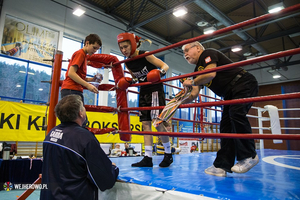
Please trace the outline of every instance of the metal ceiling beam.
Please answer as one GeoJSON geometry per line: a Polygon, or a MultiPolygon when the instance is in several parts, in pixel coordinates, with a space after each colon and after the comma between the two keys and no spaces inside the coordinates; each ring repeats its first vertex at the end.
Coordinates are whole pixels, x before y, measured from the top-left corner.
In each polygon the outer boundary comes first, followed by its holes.
{"type": "MultiPolygon", "coordinates": [[[[223,24],[223,25],[228,26],[235,24],[232,20],[228,17],[212,4],[209,2],[205,0],[195,0],[195,4],[197,4],[197,5],[208,13],[223,24]]],[[[254,41],[256,40],[249,35],[249,34],[241,32],[238,32],[238,30],[236,30],[232,32],[234,32],[242,39],[246,41],[250,39],[251,39],[254,41]]],[[[268,53],[264,48],[257,44],[253,44],[253,47],[263,54],[268,54],[268,53]]]]}
{"type": "MultiPolygon", "coordinates": [[[[273,65],[261,66],[257,68],[246,69],[248,70],[246,71],[250,71],[261,70],[261,69],[273,67],[282,68],[295,65],[299,65],[300,64],[300,60],[296,60],[296,61],[287,62],[283,62],[276,65],[273,65]]],[[[256,64],[258,64],[257,62],[256,64]]]]}
{"type": "Polygon", "coordinates": [[[116,3],[116,4],[111,7],[113,8],[111,8],[105,12],[109,13],[114,13],[112,12],[125,2],[127,1],[125,0],[120,0],[120,1],[116,3]]]}
{"type": "MultiPolygon", "coordinates": [[[[263,6],[259,1],[256,1],[259,6],[266,12],[267,12],[266,8],[265,10],[266,6],[263,6]]],[[[282,30],[286,30],[280,25],[280,21],[274,24],[276,25],[282,30]]],[[[291,42],[295,44],[293,40],[290,38],[288,38],[291,42]]]]}
{"type": "MultiPolygon", "coordinates": [[[[137,28],[138,28],[146,24],[163,16],[168,14],[172,13],[174,8],[170,8],[172,9],[169,9],[151,18],[137,24],[131,27],[132,28],[128,31],[135,30],[137,28]]],[[[176,6],[176,7],[183,6],[187,5],[194,2],[196,0],[189,0],[187,1],[186,1],[183,3],[176,6]]]]}
{"type": "Polygon", "coordinates": [[[135,14],[135,15],[131,20],[130,25],[129,23],[129,27],[127,27],[127,29],[131,29],[131,28],[133,25],[135,21],[137,21],[145,7],[147,5],[147,1],[145,0],[143,0],[135,14]],[[139,14],[139,17],[138,16],[139,14]]]}
{"type": "MultiPolygon", "coordinates": [[[[285,31],[275,32],[271,34],[261,37],[258,38],[256,42],[264,42],[265,41],[281,37],[290,35],[291,34],[296,32],[300,32],[300,27],[295,27],[297,28],[293,28],[285,31]]],[[[255,42],[253,41],[246,41],[237,45],[240,45],[245,46],[249,45],[253,46],[253,45],[255,42]]],[[[219,49],[219,50],[223,52],[231,49],[231,47],[226,47],[219,49]]],[[[297,47],[296,45],[295,48],[297,47]]]]}

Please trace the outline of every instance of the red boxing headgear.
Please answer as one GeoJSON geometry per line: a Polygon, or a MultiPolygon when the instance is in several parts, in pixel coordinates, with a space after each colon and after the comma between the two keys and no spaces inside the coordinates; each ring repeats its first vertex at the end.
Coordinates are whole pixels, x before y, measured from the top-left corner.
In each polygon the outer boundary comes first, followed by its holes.
{"type": "Polygon", "coordinates": [[[118,43],[122,42],[127,41],[129,40],[131,44],[131,51],[130,55],[134,54],[135,51],[137,47],[137,42],[140,42],[138,41],[142,38],[134,35],[136,34],[130,33],[125,33],[127,32],[123,33],[122,33],[117,36],[118,43]]]}

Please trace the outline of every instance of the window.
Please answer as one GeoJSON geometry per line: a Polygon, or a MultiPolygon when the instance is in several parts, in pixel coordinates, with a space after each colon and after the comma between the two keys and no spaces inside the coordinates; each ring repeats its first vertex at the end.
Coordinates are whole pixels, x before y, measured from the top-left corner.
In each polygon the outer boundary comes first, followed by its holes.
{"type": "Polygon", "coordinates": [[[28,103],[34,103],[39,104],[48,102],[50,83],[44,83],[41,81],[50,81],[51,77],[52,66],[30,61],[13,57],[1,55],[0,60],[0,84],[1,88],[0,93],[1,98],[6,100],[13,101],[22,101],[28,103]]]}
{"type": "Polygon", "coordinates": [[[1,86],[0,94],[1,98],[10,97],[8,100],[13,101],[18,101],[23,100],[23,96],[25,84],[26,75],[27,67],[27,63],[22,61],[17,61],[17,60],[5,57],[0,57],[1,58],[0,63],[0,88],[1,86]],[[15,98],[17,99],[12,99],[15,98]]]}
{"type": "Polygon", "coordinates": [[[74,40],[69,38],[63,37],[62,49],[63,53],[63,59],[65,62],[62,63],[62,69],[63,69],[67,70],[69,62],[67,62],[67,60],[71,59],[72,56],[74,52],[82,48],[83,46],[82,41],[74,40]]]}
{"type": "Polygon", "coordinates": [[[30,99],[42,102],[48,102],[49,98],[50,88],[50,84],[45,81],[50,81],[52,70],[50,67],[41,67],[40,65],[36,64],[29,64],[27,80],[26,93],[25,99],[30,99]]]}

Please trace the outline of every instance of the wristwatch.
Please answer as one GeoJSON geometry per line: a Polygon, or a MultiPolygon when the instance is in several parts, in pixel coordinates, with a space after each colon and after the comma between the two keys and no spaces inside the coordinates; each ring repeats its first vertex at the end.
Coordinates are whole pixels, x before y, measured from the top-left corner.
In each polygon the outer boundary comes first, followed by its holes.
{"type": "Polygon", "coordinates": [[[160,69],[160,73],[163,75],[167,74],[165,73],[167,72],[163,69],[160,69]]]}

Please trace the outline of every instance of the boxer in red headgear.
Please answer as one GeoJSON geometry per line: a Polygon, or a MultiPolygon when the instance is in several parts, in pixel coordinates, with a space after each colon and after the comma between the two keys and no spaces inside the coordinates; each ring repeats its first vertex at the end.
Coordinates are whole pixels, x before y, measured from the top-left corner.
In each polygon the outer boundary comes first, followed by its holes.
{"type": "MultiPolygon", "coordinates": [[[[139,101],[139,107],[161,106],[165,106],[165,94],[163,88],[163,84],[159,83],[160,77],[165,75],[167,70],[170,69],[168,65],[153,55],[148,55],[148,56],[138,59],[124,63],[126,67],[132,75],[133,80],[141,82],[152,82],[153,84],[141,86],[140,90],[139,101]]],[[[141,38],[132,33],[122,33],[117,36],[118,43],[120,50],[125,57],[131,58],[146,53],[146,51],[138,50],[141,45],[141,43],[147,41],[151,44],[151,41],[149,40],[140,41],[141,38]]],[[[153,167],[152,157],[153,135],[144,135],[145,151],[145,156],[140,162],[132,164],[132,167],[153,167]]],[[[151,111],[147,110],[145,111],[140,111],[140,120],[142,123],[144,131],[151,131],[152,121],[157,118],[161,110],[153,110],[151,111]]],[[[161,136],[162,141],[164,146],[165,152],[163,161],[158,165],[161,167],[168,167],[173,161],[170,142],[168,136],[161,136]]],[[[156,129],[161,132],[167,132],[166,128],[164,124],[159,125],[156,129]]]]}

